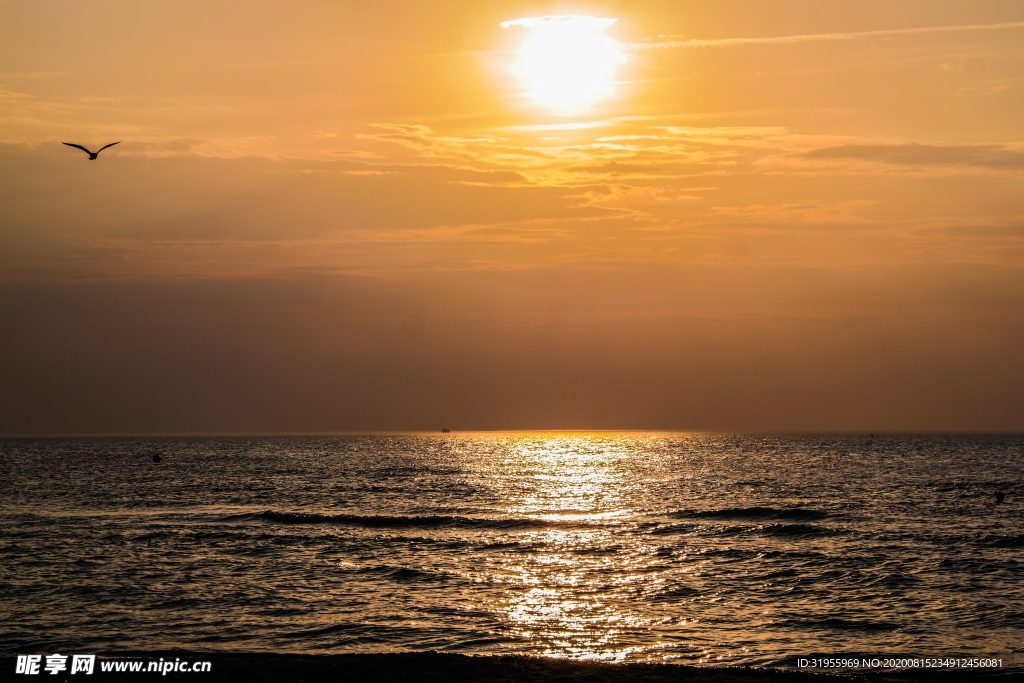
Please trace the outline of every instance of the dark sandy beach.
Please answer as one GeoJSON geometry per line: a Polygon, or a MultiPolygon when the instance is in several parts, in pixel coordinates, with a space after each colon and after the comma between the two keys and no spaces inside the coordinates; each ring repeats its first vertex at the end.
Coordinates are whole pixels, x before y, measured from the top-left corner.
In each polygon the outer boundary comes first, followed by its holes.
{"type": "Polygon", "coordinates": [[[683,681],[701,683],[815,682],[840,683],[845,681],[894,682],[1008,681],[1021,679],[1019,673],[995,670],[882,670],[813,672],[787,669],[725,667],[698,667],[664,664],[614,664],[519,656],[471,656],[434,652],[375,654],[308,655],[258,653],[201,653],[173,651],[98,656],[93,675],[60,673],[55,676],[42,671],[35,675],[15,675],[15,656],[0,657],[0,680],[93,681],[179,681],[247,683],[290,681],[315,683],[333,681],[407,681],[419,683],[455,683],[483,681],[490,683],[519,683],[525,681],[564,683],[603,681],[618,683],[663,683],[683,681]],[[210,672],[169,673],[163,676],[158,672],[128,673],[100,672],[102,661],[161,661],[211,662],[210,672]]]}

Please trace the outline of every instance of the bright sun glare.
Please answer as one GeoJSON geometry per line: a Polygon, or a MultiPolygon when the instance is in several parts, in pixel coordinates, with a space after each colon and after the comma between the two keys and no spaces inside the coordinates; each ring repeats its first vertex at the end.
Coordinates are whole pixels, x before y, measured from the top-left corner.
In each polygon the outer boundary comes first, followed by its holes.
{"type": "Polygon", "coordinates": [[[513,70],[526,87],[528,96],[536,103],[560,115],[572,115],[586,110],[613,92],[615,69],[626,60],[621,44],[603,34],[602,30],[614,23],[618,19],[571,15],[522,18],[501,23],[504,28],[515,26],[526,28],[529,32],[520,48],[513,70]]]}

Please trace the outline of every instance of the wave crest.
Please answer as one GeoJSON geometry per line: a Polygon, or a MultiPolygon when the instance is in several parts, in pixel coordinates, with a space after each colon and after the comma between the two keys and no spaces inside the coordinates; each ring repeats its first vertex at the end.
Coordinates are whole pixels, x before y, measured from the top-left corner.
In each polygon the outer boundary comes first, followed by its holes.
{"type": "Polygon", "coordinates": [[[560,520],[525,518],[508,519],[451,515],[379,515],[329,514],[267,510],[261,513],[250,513],[230,516],[223,521],[261,521],[280,524],[297,525],[336,525],[366,528],[412,528],[435,529],[453,528],[464,529],[488,529],[509,530],[563,528],[590,528],[601,525],[575,520],[560,520]]]}
{"type": "Polygon", "coordinates": [[[758,506],[756,507],[735,507],[707,510],[682,510],[671,513],[673,517],[685,519],[714,519],[756,521],[781,520],[793,520],[806,521],[827,518],[830,514],[824,511],[810,508],[778,508],[758,506]]]}

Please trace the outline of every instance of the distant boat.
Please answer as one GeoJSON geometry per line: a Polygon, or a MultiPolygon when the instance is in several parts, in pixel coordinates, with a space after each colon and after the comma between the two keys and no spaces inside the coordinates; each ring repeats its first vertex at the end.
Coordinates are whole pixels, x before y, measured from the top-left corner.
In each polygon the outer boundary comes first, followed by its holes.
{"type": "Polygon", "coordinates": [[[442,433],[450,433],[450,429],[446,428],[443,428],[439,431],[442,433]]]}

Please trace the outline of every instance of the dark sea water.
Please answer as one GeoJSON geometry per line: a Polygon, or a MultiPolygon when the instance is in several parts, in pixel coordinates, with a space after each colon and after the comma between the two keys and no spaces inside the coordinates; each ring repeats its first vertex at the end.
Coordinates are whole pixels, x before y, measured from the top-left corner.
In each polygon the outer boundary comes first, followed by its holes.
{"type": "Polygon", "coordinates": [[[107,652],[169,649],[317,653],[441,650],[468,653],[519,653],[575,658],[793,666],[800,657],[981,657],[1002,659],[1004,670],[1024,670],[1024,435],[747,436],[659,433],[454,433],[315,437],[0,440],[0,653],[107,652]]]}

